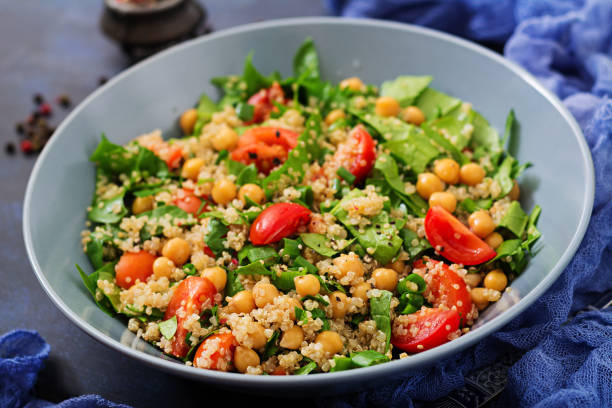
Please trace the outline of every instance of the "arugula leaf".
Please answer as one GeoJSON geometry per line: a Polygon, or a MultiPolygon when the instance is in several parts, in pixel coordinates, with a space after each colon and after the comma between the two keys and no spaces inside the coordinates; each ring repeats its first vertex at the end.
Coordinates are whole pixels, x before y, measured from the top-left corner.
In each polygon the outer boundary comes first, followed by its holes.
{"type": "Polygon", "coordinates": [[[160,332],[167,340],[169,340],[175,335],[177,328],[177,319],[176,315],[171,318],[167,320],[163,321],[158,324],[160,332]]]}
{"type": "Polygon", "coordinates": [[[224,238],[229,230],[230,229],[226,226],[219,220],[215,218],[211,218],[208,223],[207,229],[208,231],[204,238],[206,244],[212,251],[218,257],[222,252],[226,250],[224,243],[225,239],[224,238]]]}
{"type": "Polygon", "coordinates": [[[486,199],[472,200],[471,198],[467,198],[459,203],[459,207],[468,213],[472,213],[478,210],[483,209],[487,210],[491,207],[493,203],[493,199],[489,198],[490,199],[486,199]]]}
{"type": "Polygon", "coordinates": [[[402,107],[412,105],[418,97],[427,87],[433,78],[430,76],[400,76],[395,79],[396,80],[383,82],[381,86],[381,96],[388,96],[397,100],[402,107]]]}
{"type": "Polygon", "coordinates": [[[296,257],[301,255],[301,252],[299,246],[301,245],[301,241],[299,240],[295,240],[287,238],[283,238],[283,247],[282,252],[281,252],[283,256],[287,255],[288,256],[292,259],[296,258],[296,257]]]}
{"type": "Polygon", "coordinates": [[[389,348],[391,333],[391,324],[390,305],[392,296],[391,292],[384,290],[379,290],[379,296],[374,296],[369,299],[370,303],[370,313],[372,318],[375,322],[378,330],[382,331],[386,336],[386,340],[385,353],[389,348]]]}
{"type": "Polygon", "coordinates": [[[240,282],[238,278],[237,273],[233,270],[227,270],[227,283],[225,289],[225,295],[230,297],[245,289],[240,282]]]}
{"type": "Polygon", "coordinates": [[[236,185],[242,185],[251,183],[256,185],[258,181],[257,175],[258,171],[254,164],[252,164],[244,167],[240,172],[236,180],[236,185]]]}
{"type": "Polygon", "coordinates": [[[308,37],[300,47],[293,58],[293,67],[294,75],[298,78],[298,82],[303,79],[318,80],[320,79],[319,66],[319,59],[312,38],[308,37]]]}
{"type": "Polygon", "coordinates": [[[275,330],[273,334],[268,340],[265,345],[265,347],[262,356],[264,361],[276,354],[280,348],[278,344],[278,341],[281,333],[279,330],[275,330]]]}
{"type": "Polygon", "coordinates": [[[461,101],[456,98],[436,90],[428,86],[421,94],[416,101],[416,106],[422,110],[428,120],[436,119],[437,117],[445,115],[460,105],[461,101]]]}
{"type": "Polygon", "coordinates": [[[275,249],[270,246],[258,246],[248,245],[241,249],[238,253],[238,260],[241,265],[244,259],[248,259],[250,263],[255,262],[262,260],[267,264],[273,263],[278,260],[279,256],[275,249]]]}
{"type": "Polygon", "coordinates": [[[272,275],[273,273],[265,267],[261,261],[257,261],[241,267],[237,268],[235,272],[238,274],[249,275],[257,274],[264,275],[272,275]]]}
{"type": "Polygon", "coordinates": [[[366,350],[361,352],[351,353],[351,361],[353,366],[358,367],[368,367],[390,361],[388,357],[383,354],[373,350],[366,350]]]}
{"type": "Polygon", "coordinates": [[[313,233],[304,233],[299,235],[303,243],[310,248],[321,255],[328,257],[331,257],[339,253],[331,248],[331,241],[325,236],[321,234],[313,233]]]}
{"type": "Polygon", "coordinates": [[[506,214],[502,218],[497,227],[503,227],[507,229],[513,233],[518,239],[522,238],[524,232],[528,222],[528,216],[523,210],[520,205],[517,201],[513,201],[508,208],[506,214]]]}
{"type": "Polygon", "coordinates": [[[127,208],[125,206],[123,201],[125,194],[125,190],[122,190],[122,192],[116,196],[112,198],[95,202],[92,204],[92,208],[88,215],[89,220],[93,222],[112,224],[119,222],[128,212],[127,208]]]}
{"type": "Polygon", "coordinates": [[[305,365],[294,372],[293,375],[305,375],[309,374],[314,370],[317,368],[317,364],[313,361],[311,361],[305,365]]]}
{"type": "Polygon", "coordinates": [[[402,245],[402,240],[399,236],[397,228],[390,223],[389,214],[383,211],[371,218],[371,225],[365,228],[362,233],[349,222],[348,214],[342,207],[343,203],[351,200],[363,194],[360,190],[354,190],[349,194],[332,210],[332,213],[351,233],[355,237],[363,248],[370,248],[374,251],[370,253],[379,263],[384,264],[388,263],[396,254],[402,245]]]}

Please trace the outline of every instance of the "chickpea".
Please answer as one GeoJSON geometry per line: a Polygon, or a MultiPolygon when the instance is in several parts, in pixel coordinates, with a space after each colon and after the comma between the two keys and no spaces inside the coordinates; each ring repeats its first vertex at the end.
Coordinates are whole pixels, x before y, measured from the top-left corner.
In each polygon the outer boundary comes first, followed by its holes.
{"type": "Polygon", "coordinates": [[[296,290],[299,296],[303,297],[309,295],[315,295],[319,293],[320,289],[320,282],[315,276],[311,274],[300,276],[296,276],[294,279],[296,290]]]}
{"type": "Polygon", "coordinates": [[[214,149],[218,151],[225,150],[231,150],[237,145],[239,137],[235,130],[230,127],[226,125],[222,125],[218,132],[213,135],[210,140],[212,145],[214,149]]]}
{"type": "Polygon", "coordinates": [[[325,119],[325,123],[329,126],[331,125],[338,120],[346,118],[346,116],[345,112],[341,109],[335,109],[331,111],[330,111],[326,117],[325,119]]]}
{"type": "Polygon", "coordinates": [[[461,183],[471,186],[477,185],[483,180],[485,176],[485,172],[483,168],[479,164],[473,163],[469,163],[464,165],[460,167],[460,179],[461,183]]]}
{"type": "Polygon", "coordinates": [[[364,89],[364,85],[360,78],[356,77],[351,77],[345,79],[341,81],[339,85],[340,89],[345,89],[347,88],[355,92],[358,92],[363,90],[364,89]]]}
{"type": "Polygon", "coordinates": [[[256,307],[254,298],[252,292],[247,290],[243,290],[235,294],[231,299],[228,304],[228,308],[231,313],[249,313],[256,307]]]}
{"type": "Polygon", "coordinates": [[[332,308],[334,318],[344,318],[348,310],[349,305],[347,296],[343,292],[337,291],[329,295],[330,300],[330,304],[332,308]]]}
{"type": "Polygon", "coordinates": [[[419,195],[427,201],[434,192],[439,192],[443,191],[443,185],[441,180],[435,174],[427,172],[419,173],[417,181],[416,189],[419,195]]]}
{"type": "Polygon", "coordinates": [[[188,135],[192,133],[196,122],[198,118],[198,114],[196,109],[192,108],[185,111],[183,113],[180,117],[179,123],[183,133],[188,135]]]}
{"type": "Polygon", "coordinates": [[[434,165],[433,171],[443,182],[450,184],[458,184],[460,177],[460,167],[458,163],[454,160],[449,158],[443,158],[445,159],[435,160],[434,165]]]}
{"type": "Polygon", "coordinates": [[[140,214],[149,211],[153,209],[154,200],[152,196],[148,196],[144,197],[136,197],[132,204],[132,210],[133,214],[140,214]]]}
{"type": "Polygon", "coordinates": [[[201,168],[204,166],[205,162],[202,158],[192,158],[185,161],[181,173],[182,177],[190,179],[196,181],[198,177],[201,168]]]}
{"type": "Polygon", "coordinates": [[[341,352],[343,348],[342,340],[339,334],[333,331],[327,331],[320,332],[315,339],[315,343],[321,344],[325,353],[331,355],[341,352]]]}
{"type": "Polygon", "coordinates": [[[289,329],[283,333],[279,345],[286,349],[295,350],[299,348],[304,339],[304,334],[302,329],[298,326],[294,326],[289,329]]]}
{"type": "Polygon", "coordinates": [[[386,265],[385,268],[389,268],[394,270],[395,271],[399,274],[401,274],[403,271],[405,267],[405,261],[401,260],[398,259],[393,262],[386,265]]]}
{"type": "Polygon", "coordinates": [[[155,278],[158,279],[162,277],[168,278],[171,274],[175,266],[173,262],[169,259],[165,257],[161,256],[161,257],[156,258],[153,264],[153,273],[155,278]]]}
{"type": "Polygon", "coordinates": [[[429,199],[429,206],[432,207],[437,205],[442,207],[448,211],[448,212],[452,213],[456,210],[457,201],[455,195],[449,192],[434,192],[429,199]]]}
{"type": "Polygon", "coordinates": [[[496,249],[504,242],[503,238],[500,233],[495,232],[491,233],[485,237],[485,241],[488,245],[494,249],[496,249]]]}
{"type": "Polygon", "coordinates": [[[259,322],[254,322],[249,324],[247,328],[248,336],[247,340],[245,341],[245,345],[249,346],[254,349],[259,349],[265,346],[267,339],[265,335],[265,329],[259,322]]]}
{"type": "Polygon", "coordinates": [[[275,298],[280,295],[279,291],[273,284],[261,282],[256,284],[253,288],[253,294],[255,301],[256,306],[261,308],[268,304],[272,304],[275,298]]]}
{"type": "Polygon", "coordinates": [[[515,201],[519,199],[520,195],[520,188],[518,182],[515,180],[514,179],[512,189],[509,193],[508,196],[511,200],[515,201]]]}
{"type": "Polygon", "coordinates": [[[260,365],[260,359],[257,353],[253,350],[249,348],[242,346],[237,346],[234,352],[233,361],[234,365],[238,371],[242,373],[246,373],[248,367],[254,367],[260,365]]]}
{"type": "Polygon", "coordinates": [[[396,287],[398,282],[398,276],[397,272],[392,269],[384,268],[378,268],[373,271],[372,276],[374,279],[374,284],[376,288],[383,290],[393,291],[396,287]]]}
{"type": "Polygon", "coordinates": [[[368,300],[367,292],[371,289],[371,285],[369,283],[365,282],[361,282],[351,288],[351,292],[353,296],[354,297],[362,299],[365,302],[369,301],[368,300]]]}
{"type": "Polygon", "coordinates": [[[484,292],[485,288],[473,288],[470,293],[471,298],[472,302],[476,305],[479,310],[482,310],[488,306],[489,302],[484,292]]]}
{"type": "Polygon", "coordinates": [[[224,205],[232,201],[236,197],[237,191],[236,185],[231,181],[227,179],[223,179],[215,182],[212,191],[212,197],[215,203],[219,204],[224,205]]]}
{"type": "Polygon", "coordinates": [[[425,116],[421,109],[415,106],[409,106],[404,108],[401,113],[401,117],[405,122],[410,123],[414,125],[419,126],[426,120],[425,116]]]}
{"type": "Polygon", "coordinates": [[[332,269],[332,273],[338,280],[345,276],[350,272],[354,274],[355,277],[359,277],[363,276],[364,272],[364,268],[362,263],[358,256],[354,254],[348,254],[346,255],[342,255],[334,259],[333,263],[337,268],[332,269]]]}
{"type": "Polygon", "coordinates": [[[248,184],[242,186],[238,193],[238,198],[245,206],[247,202],[245,197],[247,197],[254,202],[258,204],[262,204],[265,200],[265,194],[262,188],[255,184],[248,184]]]}
{"type": "Polygon", "coordinates": [[[506,276],[501,269],[496,269],[491,271],[485,276],[484,283],[485,288],[492,289],[502,292],[506,288],[508,281],[506,276]]]}
{"type": "Polygon", "coordinates": [[[398,115],[400,111],[400,106],[397,100],[391,97],[382,96],[377,99],[375,107],[375,113],[380,116],[387,117],[393,117],[398,115]]]}
{"type": "Polygon", "coordinates": [[[227,275],[226,271],[222,268],[218,266],[214,267],[206,268],[202,271],[201,276],[210,280],[214,285],[218,292],[224,289],[226,284],[227,279],[227,275]]]}
{"type": "Polygon", "coordinates": [[[489,213],[485,210],[480,210],[471,214],[468,219],[469,226],[476,235],[482,238],[486,237],[493,232],[496,227],[489,213]]]}
{"type": "Polygon", "coordinates": [[[176,265],[182,265],[189,259],[190,253],[190,247],[187,241],[181,238],[175,237],[166,242],[162,249],[162,255],[165,257],[170,259],[176,265]]]}
{"type": "Polygon", "coordinates": [[[472,288],[474,288],[478,286],[478,285],[482,280],[482,275],[479,273],[469,273],[465,275],[464,280],[466,284],[467,284],[472,288]]]}

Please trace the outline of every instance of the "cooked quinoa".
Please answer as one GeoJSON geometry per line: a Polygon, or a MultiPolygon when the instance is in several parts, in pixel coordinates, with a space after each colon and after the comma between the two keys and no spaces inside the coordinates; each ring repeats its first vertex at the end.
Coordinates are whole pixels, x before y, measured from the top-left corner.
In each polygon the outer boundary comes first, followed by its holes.
{"type": "Polygon", "coordinates": [[[353,369],[411,356],[468,333],[481,311],[501,298],[510,281],[524,270],[531,249],[541,233],[535,228],[540,209],[536,206],[528,216],[518,202],[520,190],[517,180],[524,168],[502,146],[511,135],[514,116],[511,111],[503,139],[471,105],[429,87],[431,76],[401,76],[376,87],[352,76],[335,85],[320,79],[315,45],[308,39],[296,54],[294,77],[283,79],[275,73],[266,78],[253,67],[248,57],[243,75],[212,79],[224,96],[216,103],[204,94],[195,108],[185,111],[178,120],[185,137],[166,141],[159,130],[139,136],[125,146],[113,144],[105,136],[91,158],[97,167],[95,191],[81,243],[95,271],[88,275],[78,269],[99,308],[126,321],[128,329],[173,357],[195,367],[257,375],[295,375],[353,369]]]}

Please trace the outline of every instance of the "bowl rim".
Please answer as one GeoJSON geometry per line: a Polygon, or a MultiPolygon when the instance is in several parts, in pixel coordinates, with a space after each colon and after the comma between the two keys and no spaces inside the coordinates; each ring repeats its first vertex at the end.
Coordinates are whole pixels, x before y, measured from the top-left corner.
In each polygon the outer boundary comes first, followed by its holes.
{"type": "MultiPolygon", "coordinates": [[[[527,71],[513,62],[494,52],[467,40],[429,28],[382,20],[328,17],[299,17],[293,18],[277,19],[237,26],[190,40],[161,52],[121,72],[83,100],[58,127],[56,134],[60,134],[70,121],[75,117],[93,100],[110,86],[141,67],[196,44],[256,30],[297,25],[325,25],[386,27],[412,34],[424,35],[445,41],[480,54],[507,68],[547,99],[568,123],[578,143],[584,170],[587,176],[585,181],[586,195],[582,208],[579,225],[566,249],[547,275],[524,297],[516,304],[511,307],[512,313],[505,312],[473,331],[440,346],[405,359],[395,360],[376,366],[321,375],[295,376],[253,376],[199,369],[146,353],[126,345],[104,334],[72,311],[51,287],[44,274],[35,254],[30,219],[34,186],[42,165],[50,148],[45,148],[36,162],[29,178],[25,194],[23,214],[23,233],[27,254],[38,280],[49,297],[65,316],[89,335],[103,344],[148,365],[185,377],[228,386],[234,385],[244,389],[258,389],[274,387],[325,386],[332,382],[366,381],[384,375],[400,374],[433,363],[430,357],[437,356],[437,361],[462,350],[493,333],[524,311],[552,285],[573,257],[586,232],[593,206],[595,182],[594,170],[591,154],[581,129],[572,115],[557,97],[527,71]]],[[[57,139],[52,137],[48,146],[53,146],[57,139]]]]}

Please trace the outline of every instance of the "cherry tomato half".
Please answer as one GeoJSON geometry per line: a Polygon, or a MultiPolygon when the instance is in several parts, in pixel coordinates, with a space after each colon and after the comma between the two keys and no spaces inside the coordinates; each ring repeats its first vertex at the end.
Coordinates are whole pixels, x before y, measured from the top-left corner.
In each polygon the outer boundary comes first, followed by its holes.
{"type": "Polygon", "coordinates": [[[366,177],[374,165],[376,158],[376,144],[370,135],[364,127],[360,125],[352,130],[347,141],[339,145],[332,161],[338,168],[342,166],[355,176],[355,183],[358,183],[366,177]]]}
{"type": "Polygon", "coordinates": [[[200,315],[202,305],[208,302],[212,308],[214,301],[214,297],[217,292],[215,286],[209,279],[195,276],[190,276],[179,283],[176,288],[169,303],[164,316],[164,321],[176,316],[177,318],[177,329],[172,340],[172,354],[177,357],[183,357],[189,352],[190,345],[186,344],[185,339],[188,331],[183,326],[183,322],[191,315],[195,313],[200,315]],[[182,309],[182,313],[178,313],[179,309],[182,309]]]}
{"type": "Polygon", "coordinates": [[[425,218],[424,226],[427,239],[440,255],[451,262],[466,265],[476,265],[488,261],[496,256],[496,252],[488,245],[471,231],[449,212],[440,206],[435,206],[430,208],[425,218]]]}
{"type": "Polygon", "coordinates": [[[260,213],[253,223],[250,229],[250,240],[255,245],[266,245],[280,240],[297,232],[298,228],[309,223],[311,211],[305,207],[294,203],[277,203],[268,207],[260,213]]]}
{"type": "Polygon", "coordinates": [[[183,210],[196,216],[208,211],[208,207],[206,204],[202,205],[203,201],[190,190],[188,189],[179,189],[173,199],[175,205],[183,210]]]}
{"type": "Polygon", "coordinates": [[[231,332],[224,332],[222,333],[214,334],[204,340],[197,350],[193,360],[193,366],[201,368],[222,371],[227,371],[231,368],[230,363],[232,360],[235,347],[235,339],[231,332]]]}
{"type": "Polygon", "coordinates": [[[451,309],[454,307],[458,312],[461,319],[461,324],[465,325],[467,316],[472,312],[472,303],[470,293],[463,278],[449,268],[449,266],[440,261],[431,260],[428,265],[433,267],[429,268],[428,272],[425,277],[427,283],[427,287],[425,293],[427,299],[431,294],[434,299],[432,303],[434,307],[440,307],[446,309],[451,309]]]}
{"type": "Polygon", "coordinates": [[[448,335],[459,329],[460,318],[457,310],[445,310],[438,308],[427,308],[415,313],[416,321],[404,328],[407,334],[399,335],[393,335],[391,342],[394,346],[402,350],[412,353],[418,353],[438,346],[449,341],[448,335]]]}
{"type": "Polygon", "coordinates": [[[248,165],[254,163],[260,172],[267,173],[273,168],[283,163],[287,158],[290,151],[297,146],[298,134],[290,130],[276,127],[258,127],[247,130],[239,139],[237,148],[232,151],[232,159],[248,165]]]}
{"type": "Polygon", "coordinates": [[[247,103],[254,106],[254,111],[253,118],[245,124],[260,123],[267,119],[272,111],[276,109],[274,102],[284,104],[285,102],[284,92],[278,82],[274,82],[270,88],[260,90],[254,94],[248,99],[247,103]]]}
{"type": "Polygon", "coordinates": [[[156,256],[146,251],[141,251],[136,253],[130,252],[125,252],[120,258],[115,267],[116,279],[117,285],[124,289],[128,289],[136,283],[136,279],[146,283],[147,278],[153,273],[153,264],[156,258],[156,256]]]}

